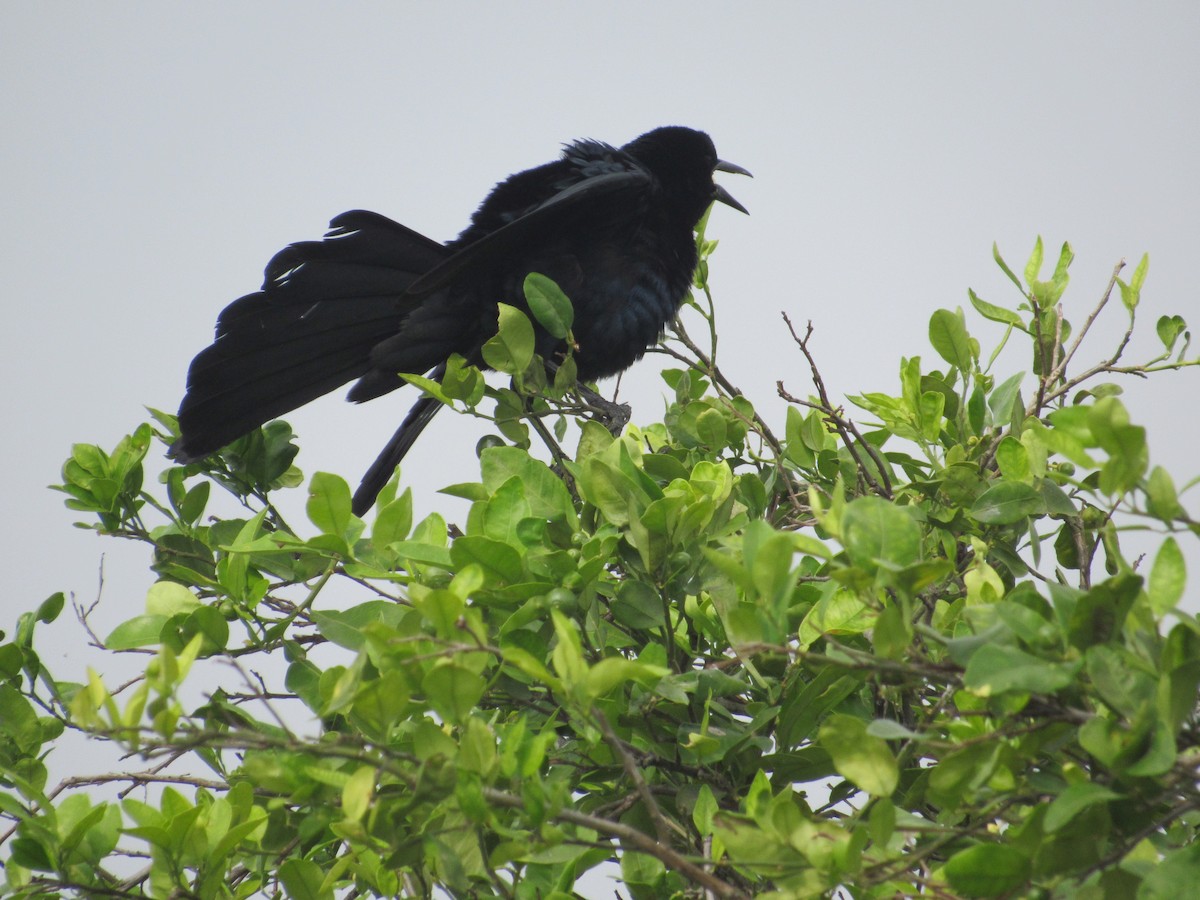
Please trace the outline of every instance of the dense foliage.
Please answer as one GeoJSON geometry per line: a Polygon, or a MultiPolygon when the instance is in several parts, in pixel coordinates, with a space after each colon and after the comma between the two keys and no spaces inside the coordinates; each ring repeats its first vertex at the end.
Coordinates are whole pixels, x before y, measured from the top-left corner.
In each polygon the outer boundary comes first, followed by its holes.
{"type": "MultiPolygon", "coordinates": [[[[47,669],[37,647],[65,603],[60,593],[23,617],[0,649],[0,847],[7,897],[612,896],[612,883],[587,872],[605,863],[630,897],[1182,897],[1199,882],[1200,621],[1178,608],[1198,529],[1109,376],[1192,367],[1183,319],[1157,319],[1162,354],[1134,364],[1124,359],[1148,267],[1145,259],[1075,325],[1064,316],[1070,247],[1045,281],[1040,239],[1021,279],[995,254],[1020,295],[1007,307],[969,296],[975,313],[1004,327],[1000,346],[985,352],[961,309],[935,311],[929,325],[933,359],[901,359],[898,390],[853,396],[858,422],[829,396],[806,332],[792,334],[815,388],[789,400],[783,427],[771,427],[719,371],[704,235],[691,316],[709,332],[699,343],[678,326],[665,348],[681,365],[662,374],[672,394],[663,422],[611,433],[611,412],[576,390],[569,358],[548,381],[523,310],[504,308],[486,359],[513,382],[498,390],[460,360],[430,392],[495,424],[480,448],[478,478],[446,489],[471,504],[458,526],[435,513],[414,524],[412,495],[394,480],[366,522],[351,515],[347,483],[327,472],[308,478],[307,524],[285,522],[271,498],[301,483],[289,427],[277,421],[199,464],[165,469],[159,486],[143,485],[143,460],[175,435],[173,417],[158,414],[110,451],[79,444],[62,470],[67,502],[99,533],[145,543],[155,575],[143,612],[96,641],[113,653],[145,653],[144,674],[124,685],[47,669]],[[55,745],[69,728],[126,750],[125,771],[52,778],[55,745]],[[1115,351],[1086,363],[1085,337],[1112,297],[1129,326],[1115,351]],[[1131,528],[1155,539],[1145,560],[1122,549],[1131,528]],[[225,491],[243,511],[214,514],[225,491]],[[1025,356],[1027,371],[1001,371],[1000,362],[1025,356]]],[[[567,336],[572,312],[553,284],[534,277],[526,284],[532,316],[567,336]]]]}

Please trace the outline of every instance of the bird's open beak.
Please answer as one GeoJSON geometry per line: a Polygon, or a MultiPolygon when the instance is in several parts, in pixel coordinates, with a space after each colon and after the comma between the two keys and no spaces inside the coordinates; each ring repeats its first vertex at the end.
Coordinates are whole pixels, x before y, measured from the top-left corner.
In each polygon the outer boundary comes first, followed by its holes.
{"type": "MultiPolygon", "coordinates": [[[[747,215],[749,211],[720,185],[714,185],[714,199],[742,212],[747,215]]],[[[749,171],[742,167],[719,159],[714,167],[715,171],[737,174],[753,177],[749,171]]]]}

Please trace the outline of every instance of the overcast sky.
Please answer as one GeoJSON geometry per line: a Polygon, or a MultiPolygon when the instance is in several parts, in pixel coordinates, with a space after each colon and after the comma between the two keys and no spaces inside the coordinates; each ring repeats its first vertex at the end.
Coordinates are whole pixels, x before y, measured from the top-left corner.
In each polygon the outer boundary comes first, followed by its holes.
{"type": "MultiPolygon", "coordinates": [[[[258,287],[265,262],[288,242],[319,237],[332,215],[357,206],[377,210],[439,240],[452,238],[497,179],[557,156],[561,142],[587,136],[619,144],[659,124],[686,124],[710,132],[722,157],[753,170],[756,179],[721,178],[752,215],[718,208],[709,229],[722,243],[712,266],[725,370],[759,407],[782,423],[774,381],[806,394],[806,371],[780,322],[780,310],[816,326],[815,351],[832,392],[897,391],[900,355],[936,357],[925,341],[929,315],[939,307],[967,306],[967,288],[1009,306],[1019,298],[990,260],[994,240],[1019,272],[1038,233],[1055,249],[1069,239],[1077,252],[1066,315],[1081,324],[1119,259],[1152,255],[1133,360],[1155,352],[1154,319],[1176,312],[1199,324],[1197,248],[1200,244],[1200,3],[591,3],[298,3],[113,4],[7,3],[0,7],[0,169],[4,174],[1,252],[4,513],[2,527],[9,579],[0,599],[0,628],[57,589],[94,599],[101,554],[107,554],[104,623],[139,613],[150,578],[145,551],[74,530],[60,495],[47,491],[74,441],[110,445],[143,420],[143,405],[176,409],[190,358],[210,340],[215,316],[229,301],[258,287]]],[[[301,436],[301,468],[339,472],[355,483],[413,399],[404,392],[358,408],[332,396],[288,417],[301,436]]],[[[1126,385],[1136,420],[1148,427],[1154,462],[1166,464],[1180,484],[1197,474],[1199,370],[1126,385]]],[[[432,490],[476,475],[473,448],[483,424],[443,414],[406,460],[405,479],[418,488],[418,513],[453,505],[432,490]]],[[[647,357],[622,389],[638,421],[656,421],[662,412],[661,358],[647,357]]],[[[1107,354],[1124,324],[1115,301],[1089,355],[1107,354]]],[[[76,654],[80,631],[65,622],[46,654],[76,654]]],[[[1200,562],[1195,541],[1184,539],[1194,601],[1200,562]]],[[[987,348],[1001,330],[972,316],[971,327],[987,348]]]]}

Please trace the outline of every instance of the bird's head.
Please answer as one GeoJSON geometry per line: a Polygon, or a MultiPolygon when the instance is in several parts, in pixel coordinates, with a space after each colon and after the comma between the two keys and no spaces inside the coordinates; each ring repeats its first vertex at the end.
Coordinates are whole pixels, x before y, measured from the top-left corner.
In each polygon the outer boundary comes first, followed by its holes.
{"type": "Polygon", "coordinates": [[[712,139],[704,132],[681,126],[665,126],[648,132],[628,143],[622,149],[643,164],[662,184],[670,202],[687,215],[693,225],[713,201],[719,201],[744,213],[748,212],[725,188],[712,180],[717,171],[751,176],[748,170],[718,158],[712,139]]]}

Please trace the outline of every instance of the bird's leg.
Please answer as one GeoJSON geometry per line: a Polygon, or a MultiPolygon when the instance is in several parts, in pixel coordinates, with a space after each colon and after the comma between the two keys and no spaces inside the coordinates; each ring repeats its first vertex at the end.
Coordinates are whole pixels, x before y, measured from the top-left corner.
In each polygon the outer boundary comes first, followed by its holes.
{"type": "MultiPolygon", "coordinates": [[[[593,417],[615,436],[619,435],[632,416],[630,405],[608,400],[582,382],[577,382],[574,389],[585,409],[593,413],[593,417]]],[[[545,365],[552,381],[560,366],[556,360],[545,360],[545,365]]]]}
{"type": "Polygon", "coordinates": [[[631,417],[631,408],[629,404],[610,401],[580,382],[576,387],[579,396],[596,415],[596,419],[602,423],[614,436],[619,435],[631,417]]]}

